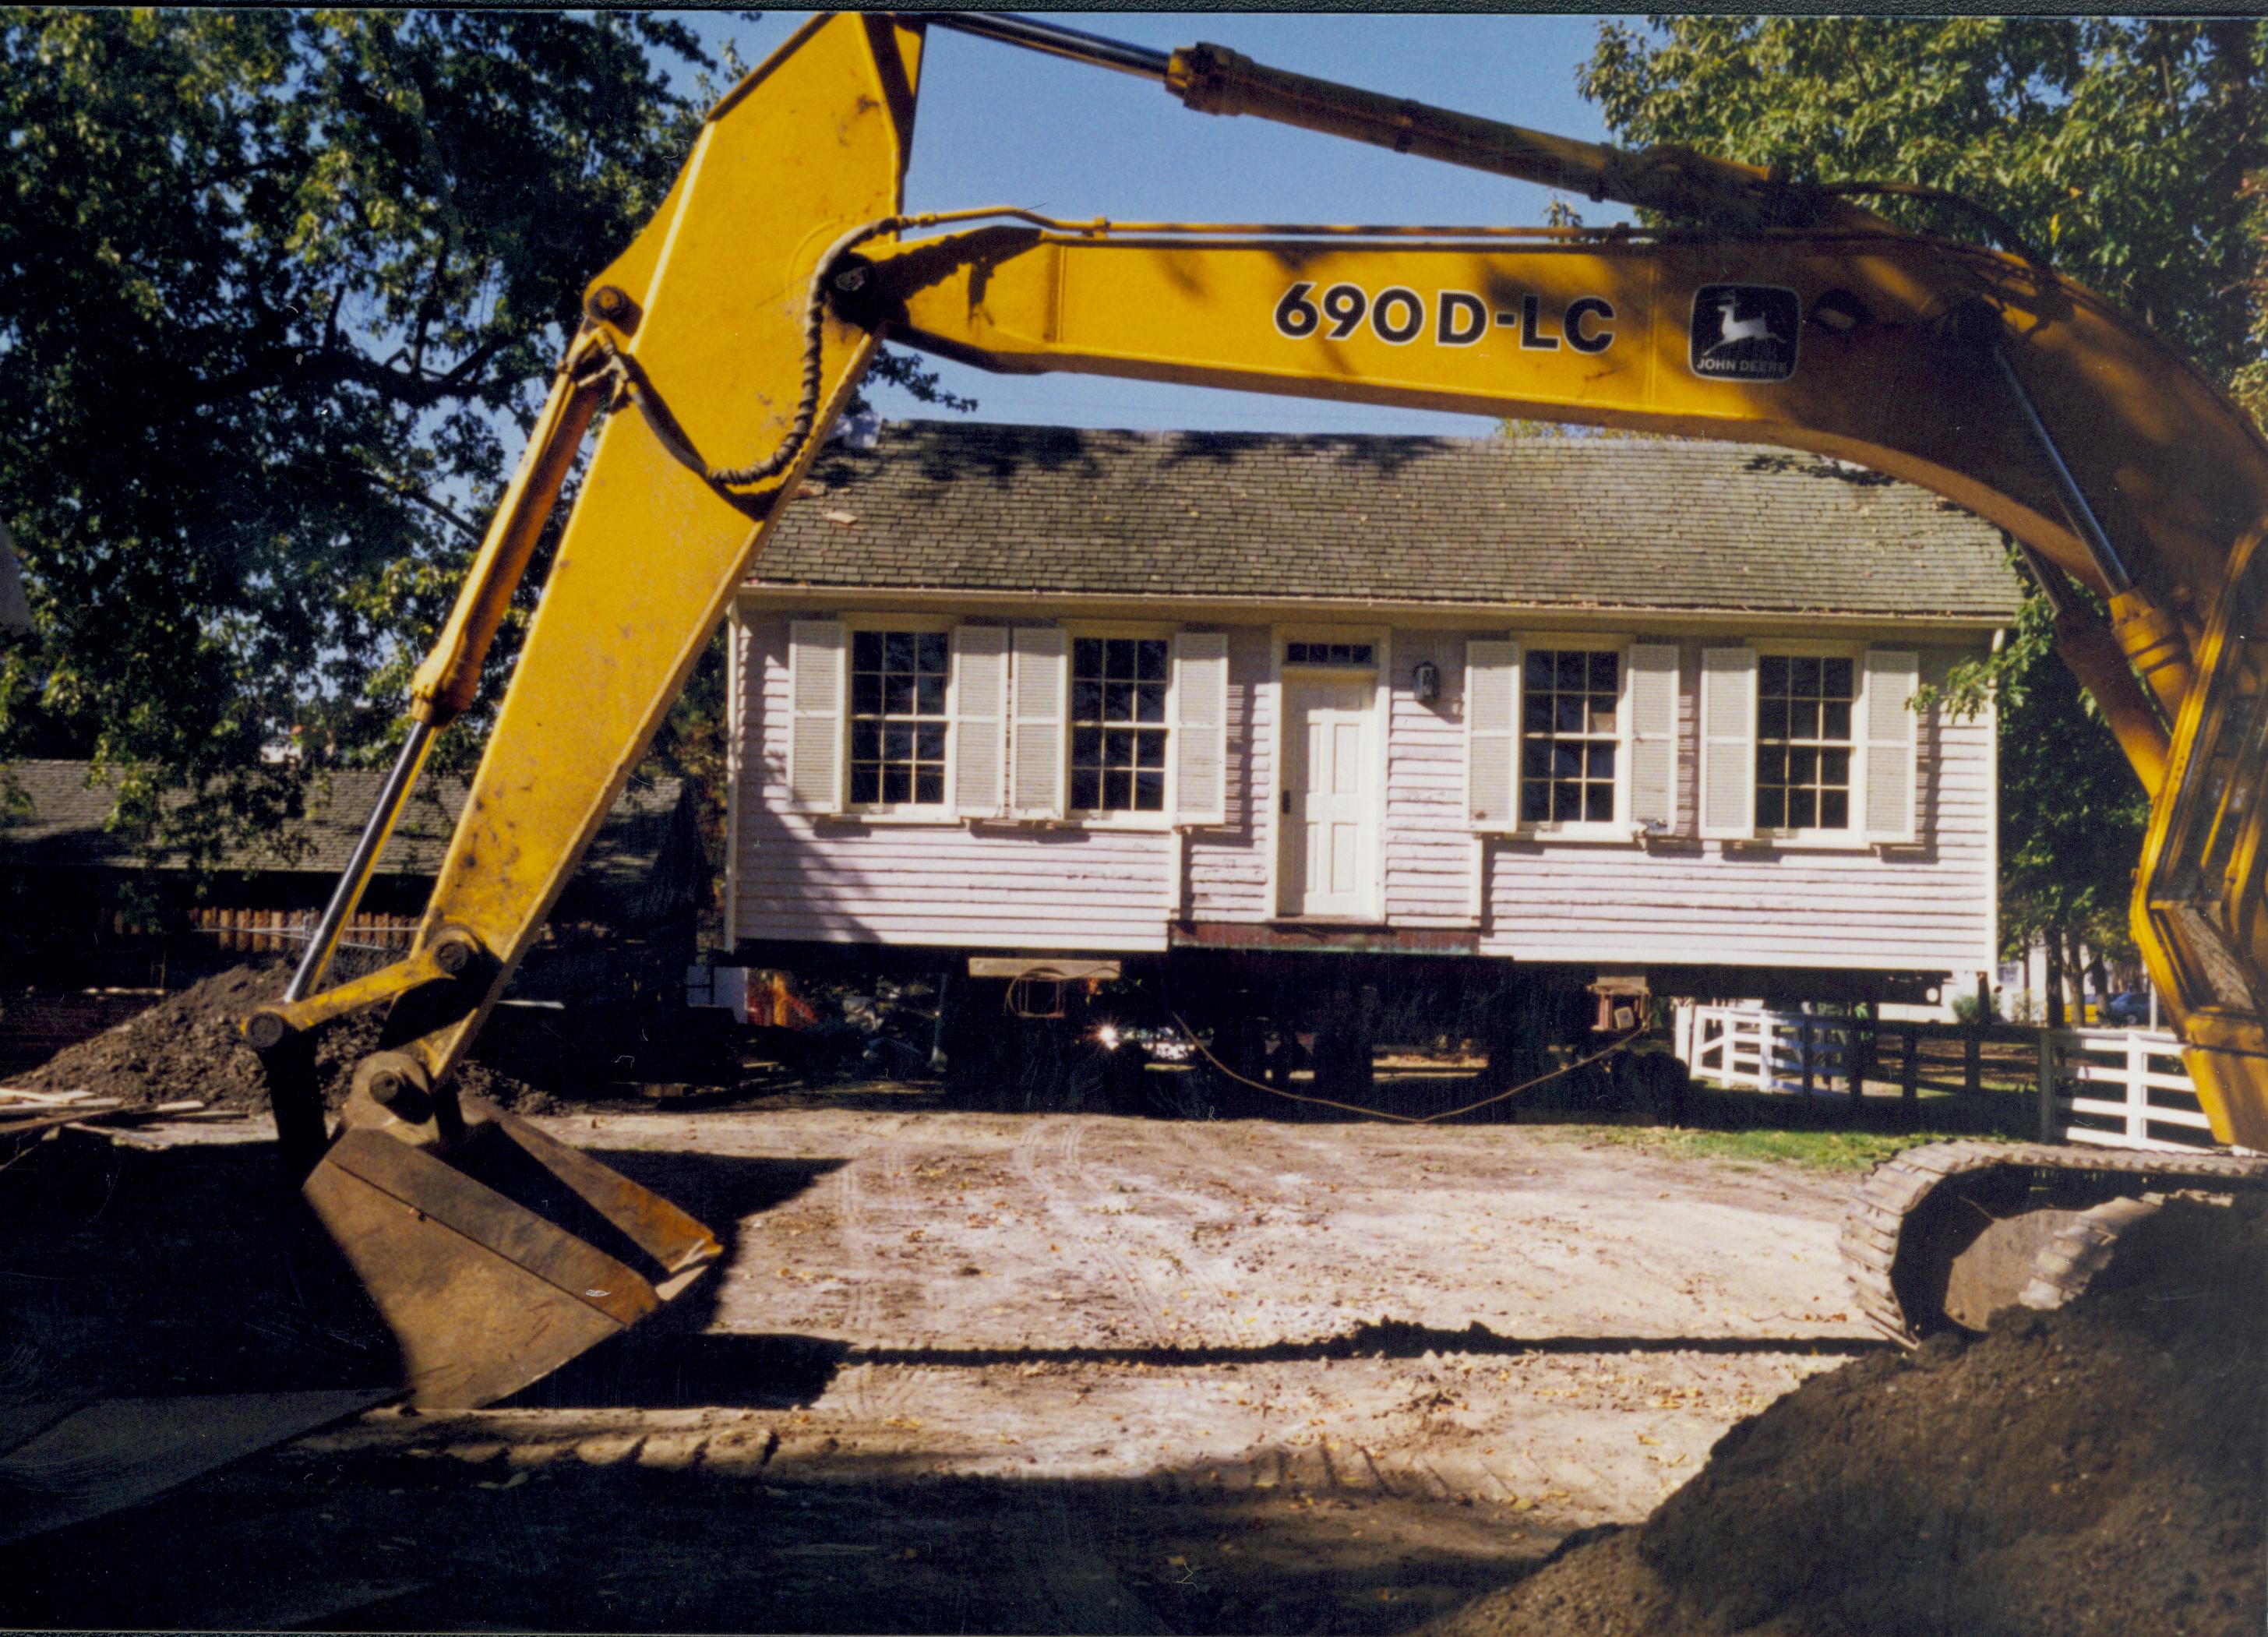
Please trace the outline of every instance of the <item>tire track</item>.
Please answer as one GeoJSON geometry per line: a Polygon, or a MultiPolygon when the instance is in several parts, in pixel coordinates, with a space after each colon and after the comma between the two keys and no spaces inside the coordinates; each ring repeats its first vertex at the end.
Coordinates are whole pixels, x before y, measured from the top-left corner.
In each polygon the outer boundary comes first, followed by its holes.
{"type": "Polygon", "coordinates": [[[1140,1269],[1119,1245],[1110,1229],[1096,1225],[1097,1206],[1109,1201],[1109,1191],[1097,1187],[1079,1160],[1086,1123],[1078,1116],[1033,1116],[1031,1126],[1020,1135],[1012,1154],[1013,1167],[1064,1235],[1074,1241],[1103,1268],[1137,1320],[1144,1343],[1162,1349],[1172,1349],[1180,1342],[1140,1269]]]}

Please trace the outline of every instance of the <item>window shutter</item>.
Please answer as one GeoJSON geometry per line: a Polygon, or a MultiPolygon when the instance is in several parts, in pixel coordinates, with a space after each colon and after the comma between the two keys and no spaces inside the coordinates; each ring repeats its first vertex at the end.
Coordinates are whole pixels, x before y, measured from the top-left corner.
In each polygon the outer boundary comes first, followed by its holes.
{"type": "Polygon", "coordinates": [[[1644,830],[1668,834],[1676,830],[1676,725],[1681,652],[1675,645],[1632,645],[1627,657],[1631,704],[1630,822],[1644,830]]]}
{"type": "Polygon", "coordinates": [[[961,626],[953,631],[953,804],[959,815],[979,817],[995,816],[1005,809],[1005,790],[1009,631],[1003,627],[961,626]]]}
{"type": "Polygon", "coordinates": [[[1866,839],[1874,842],[1912,842],[1917,837],[1918,748],[1919,718],[1908,705],[1918,684],[1919,655],[1915,652],[1869,649],[1864,659],[1865,685],[1864,824],[1866,839]]]}
{"type": "Polygon", "coordinates": [[[1183,632],[1174,638],[1175,815],[1181,824],[1217,826],[1226,823],[1227,662],[1227,635],[1220,632],[1183,632]]]}
{"type": "Polygon", "coordinates": [[[845,625],[838,621],[796,621],[791,624],[791,688],[792,716],[788,778],[792,806],[806,812],[835,813],[842,810],[846,653],[845,625]]]}
{"type": "Polygon", "coordinates": [[[1513,827],[1517,815],[1521,672],[1521,645],[1516,641],[1474,640],[1467,644],[1465,699],[1468,815],[1474,830],[1507,830],[1513,827]]]}
{"type": "Polygon", "coordinates": [[[1057,819],[1064,815],[1068,653],[1065,634],[1060,629],[1029,627],[1013,630],[1014,700],[1011,807],[1018,817],[1057,819]]]}
{"type": "Polygon", "coordinates": [[[1702,656],[1700,833],[1704,837],[1727,839],[1745,838],[1755,835],[1755,736],[1756,712],[1756,656],[1751,648],[1705,649],[1702,656]]]}

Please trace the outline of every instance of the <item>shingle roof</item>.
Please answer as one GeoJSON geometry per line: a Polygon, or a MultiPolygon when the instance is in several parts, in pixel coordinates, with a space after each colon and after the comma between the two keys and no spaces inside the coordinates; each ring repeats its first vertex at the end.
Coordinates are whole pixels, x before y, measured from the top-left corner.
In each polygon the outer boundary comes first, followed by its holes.
{"type": "MultiPolygon", "coordinates": [[[[115,799],[111,787],[88,785],[89,763],[73,760],[27,760],[0,767],[0,791],[11,780],[31,801],[29,815],[0,816],[0,862],[12,867],[141,868],[149,861],[124,838],[103,827],[115,799]]],[[[256,841],[230,852],[219,862],[220,869],[335,876],[343,869],[384,784],[379,771],[342,770],[332,775],[328,801],[312,807],[304,827],[307,846],[287,853],[256,841]]],[[[683,793],[681,779],[665,778],[623,793],[586,855],[580,872],[624,884],[652,871],[671,843],[683,793]]],[[[468,789],[462,779],[432,778],[421,782],[403,810],[379,861],[380,874],[431,875],[437,873],[468,789]]]]}
{"type": "Polygon", "coordinates": [[[831,445],[789,509],[749,584],[770,587],[858,587],[1224,598],[1285,598],[1707,610],[1924,615],[2000,620],[2014,613],[2017,590],[1994,527],[1914,486],[1822,459],[1758,446],[1664,440],[1130,432],[964,423],[891,423],[870,453],[831,445]]]}

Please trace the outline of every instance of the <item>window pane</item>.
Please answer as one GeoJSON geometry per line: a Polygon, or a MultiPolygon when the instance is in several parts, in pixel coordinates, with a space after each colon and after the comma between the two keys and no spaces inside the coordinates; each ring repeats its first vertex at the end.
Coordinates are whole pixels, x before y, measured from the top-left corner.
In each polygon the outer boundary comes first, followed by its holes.
{"type": "Polygon", "coordinates": [[[1758,664],[1759,689],[1763,694],[1785,696],[1788,689],[1789,662],[1784,656],[1761,656],[1758,664]]]}
{"type": "Polygon", "coordinates": [[[1822,708],[1816,701],[1797,701],[1789,705],[1789,737],[1799,739],[1814,739],[1818,738],[1822,708]]]}
{"type": "Polygon", "coordinates": [[[949,648],[947,634],[940,632],[922,633],[918,638],[918,655],[920,669],[925,673],[934,673],[941,676],[947,668],[949,648]]]}
{"type": "Polygon", "coordinates": [[[1526,687],[1531,690],[1549,689],[1553,683],[1552,655],[1547,651],[1533,650],[1527,655],[1524,668],[1526,687]]]}
{"type": "Polygon", "coordinates": [[[1616,746],[1610,743],[1594,743],[1587,747],[1587,776],[1590,778],[1613,780],[1615,768],[1616,746]]]}
{"type": "Polygon", "coordinates": [[[1531,734],[1548,733],[1553,725],[1553,703],[1550,695],[1531,691],[1523,700],[1522,719],[1523,731],[1531,734]]]}
{"type": "Polygon", "coordinates": [[[1775,745],[1759,746],[1756,756],[1756,777],[1759,783],[1783,784],[1786,778],[1786,752],[1784,747],[1775,745]]]}
{"type": "Polygon", "coordinates": [[[883,756],[886,760],[897,761],[910,760],[913,755],[914,728],[910,724],[884,723],[882,734],[883,756]]]}
{"type": "Polygon", "coordinates": [[[1090,767],[1074,768],[1071,782],[1070,807],[1078,810],[1094,810],[1099,805],[1099,774],[1090,767]]]}
{"type": "Polygon", "coordinates": [[[1102,642],[1094,638],[1076,638],[1072,644],[1073,668],[1078,675],[1100,678],[1102,669],[1102,642]]]}
{"type": "Polygon", "coordinates": [[[1164,773],[1160,771],[1143,771],[1135,775],[1135,807],[1141,811],[1161,811],[1164,800],[1164,773]]]}
{"type": "Polygon", "coordinates": [[[1613,817],[1613,786],[1609,784],[1587,784],[1586,817],[1594,822],[1610,822],[1613,817]]]}
{"type": "Polygon", "coordinates": [[[1166,683],[1160,682],[1140,682],[1136,689],[1136,719],[1148,723],[1162,723],[1165,719],[1166,697],[1166,683]]]}
{"type": "Polygon", "coordinates": [[[1830,829],[1848,829],[1848,794],[1843,790],[1831,790],[1822,793],[1820,827],[1830,829]]]}
{"type": "Polygon", "coordinates": [[[880,772],[878,768],[871,764],[854,765],[850,772],[849,798],[851,802],[860,804],[872,804],[879,799],[880,772]]]}
{"type": "Polygon", "coordinates": [[[910,714],[914,702],[913,681],[909,675],[900,674],[886,674],[882,679],[882,709],[888,714],[910,714]]]}
{"type": "Polygon", "coordinates": [[[1587,655],[1579,651],[1560,651],[1555,656],[1556,685],[1564,689],[1580,689],[1583,687],[1587,671],[1587,655]]]}
{"type": "Polygon", "coordinates": [[[872,715],[881,709],[881,689],[880,677],[866,674],[854,674],[851,682],[851,709],[854,714],[872,715]]]}
{"type": "Polygon", "coordinates": [[[1124,639],[1105,639],[1105,677],[1110,679],[1131,679],[1134,670],[1134,644],[1124,639]]]}
{"type": "Polygon", "coordinates": [[[1131,767],[1134,757],[1133,745],[1137,735],[1130,731],[1107,731],[1104,736],[1104,764],[1107,768],[1123,769],[1131,767]]]}
{"type": "Polygon", "coordinates": [[[917,681],[915,705],[917,713],[926,716],[943,716],[946,707],[946,682],[943,675],[923,674],[917,681]]]}
{"type": "Polygon", "coordinates": [[[874,671],[881,667],[882,634],[878,631],[862,630],[854,633],[852,638],[852,662],[854,669],[874,671]]]}
{"type": "Polygon", "coordinates": [[[916,777],[917,801],[925,804],[941,804],[944,800],[944,775],[941,768],[924,768],[917,769],[916,777]]]}
{"type": "Polygon", "coordinates": [[[1108,682],[1103,686],[1103,706],[1101,719],[1111,722],[1123,722],[1131,719],[1133,706],[1133,686],[1130,682],[1108,682]]]}
{"type": "Polygon", "coordinates": [[[1101,706],[1101,688],[1100,683],[1093,681],[1078,681],[1073,683],[1071,697],[1071,711],[1074,720],[1094,720],[1099,717],[1101,706]]]}
{"type": "Polygon", "coordinates": [[[1580,775],[1582,747],[1578,744],[1557,743],[1554,745],[1552,756],[1552,772],[1555,778],[1572,778],[1580,775]]]}
{"type": "Polygon", "coordinates": [[[1788,783],[1799,785],[1815,782],[1817,774],[1818,751],[1808,748],[1790,748],[1786,753],[1788,783]]]}
{"type": "Polygon", "coordinates": [[[1830,695],[1847,699],[1854,697],[1852,661],[1847,658],[1830,658],[1822,661],[1823,691],[1830,695]]]}
{"type": "Polygon", "coordinates": [[[917,727],[916,734],[916,755],[920,761],[930,763],[942,763],[945,756],[946,729],[943,724],[930,725],[924,724],[917,727]]]}
{"type": "Polygon", "coordinates": [[[1107,769],[1102,775],[1102,800],[1101,805],[1106,811],[1125,810],[1130,804],[1131,774],[1123,770],[1107,769]]]}
{"type": "Polygon", "coordinates": [[[1787,736],[1787,705],[1784,700],[1766,698],[1759,704],[1758,727],[1759,737],[1767,740],[1783,739],[1787,736]]]}
{"type": "Polygon", "coordinates": [[[1522,822],[1546,821],[1550,815],[1550,784],[1539,778],[1521,781],[1520,817],[1522,822]]]}
{"type": "Polygon", "coordinates": [[[1848,786],[1849,779],[1850,752],[1845,749],[1822,750],[1820,754],[1820,780],[1824,785],[1848,786]]]}
{"type": "Polygon", "coordinates": [[[1617,731],[1617,710],[1611,701],[1602,704],[1594,695],[1589,714],[1588,731],[1594,734],[1615,734],[1617,731]]]}
{"type": "Polygon", "coordinates": [[[1815,793],[1808,789],[1793,787],[1787,792],[1788,827],[1799,829],[1815,827],[1816,820],[1815,793]]]}
{"type": "Polygon", "coordinates": [[[1592,653],[1588,657],[1588,682],[1593,692],[1617,692],[1619,655],[1610,652],[1592,653]]]}
{"type": "Polygon", "coordinates": [[[1821,689],[1821,663],[1818,659],[1806,656],[1792,658],[1789,661],[1789,692],[1795,697],[1815,697],[1821,689]]]}
{"type": "Polygon", "coordinates": [[[910,769],[902,765],[886,765],[882,770],[882,799],[885,803],[902,803],[910,800],[911,787],[910,769]]]}
{"type": "Polygon", "coordinates": [[[1563,822],[1580,818],[1581,785],[1571,782],[1553,784],[1552,816],[1555,822],[1563,822]]]}
{"type": "Polygon", "coordinates": [[[1071,753],[1074,763],[1091,766],[1099,763],[1101,756],[1102,734],[1100,729],[1093,727],[1079,727],[1073,730],[1071,753]]]}
{"type": "Polygon", "coordinates": [[[891,671],[907,671],[912,669],[916,643],[914,634],[902,631],[883,632],[884,669],[891,671]]]}
{"type": "Polygon", "coordinates": [[[1139,644],[1137,660],[1137,675],[1141,680],[1162,682],[1167,679],[1168,645],[1162,639],[1145,639],[1139,644]]]}
{"type": "Polygon", "coordinates": [[[1166,736],[1162,732],[1141,733],[1138,741],[1139,765],[1145,768],[1163,768],[1166,762],[1166,736]]]}
{"type": "Polygon", "coordinates": [[[1582,731],[1586,717],[1583,698],[1579,695],[1560,694],[1554,697],[1554,728],[1561,733],[1577,734],[1582,731]]]}
{"type": "Polygon", "coordinates": [[[1851,705],[1845,702],[1830,702],[1823,706],[1821,738],[1848,741],[1851,736],[1851,705]]]}
{"type": "Polygon", "coordinates": [[[880,724],[871,721],[852,723],[850,734],[851,756],[854,760],[873,761],[880,756],[880,724]]]}

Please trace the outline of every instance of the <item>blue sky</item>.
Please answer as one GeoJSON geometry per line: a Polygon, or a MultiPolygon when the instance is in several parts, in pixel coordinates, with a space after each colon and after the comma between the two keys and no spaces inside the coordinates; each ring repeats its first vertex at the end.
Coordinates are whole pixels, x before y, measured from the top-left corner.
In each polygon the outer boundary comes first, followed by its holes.
{"type": "MultiPolygon", "coordinates": [[[[1187,220],[1465,224],[1542,223],[1550,196],[1538,188],[1257,121],[1195,114],[1157,84],[941,30],[932,31],[907,194],[915,210],[1012,203],[1070,217],[1187,220]]],[[[1587,140],[1608,140],[1603,121],[1575,92],[1575,70],[1589,55],[1596,28],[1589,17],[1185,12],[1055,13],[1050,20],[1156,50],[1211,41],[1272,66],[1587,140]]],[[[1074,376],[1009,377],[942,364],[944,386],[979,402],[978,419],[1101,427],[1483,435],[1494,428],[1487,419],[1074,376]]],[[[744,60],[759,63],[809,15],[768,11],[756,23],[718,12],[684,16],[713,48],[732,37],[744,60]]],[[[887,388],[873,395],[891,417],[943,414],[887,388]]],[[[1624,212],[1576,201],[1592,224],[1624,219],[1624,212]]]]}

